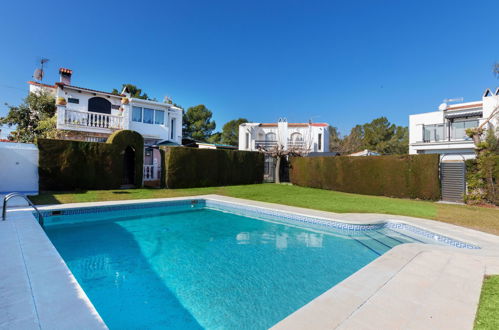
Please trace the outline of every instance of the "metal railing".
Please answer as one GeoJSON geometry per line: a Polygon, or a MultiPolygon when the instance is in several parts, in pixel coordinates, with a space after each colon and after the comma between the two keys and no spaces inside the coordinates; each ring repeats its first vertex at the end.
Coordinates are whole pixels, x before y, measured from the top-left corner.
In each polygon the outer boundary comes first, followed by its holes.
{"type": "Polygon", "coordinates": [[[38,220],[39,224],[43,227],[44,225],[44,221],[43,217],[41,213],[37,208],[25,195],[18,193],[13,192],[15,193],[10,193],[5,196],[3,200],[2,219],[5,222],[6,218],[7,201],[15,197],[21,197],[26,201],[28,202],[29,206],[33,207],[36,212],[38,215],[38,220]]]}
{"type": "Polygon", "coordinates": [[[72,125],[86,127],[96,128],[119,129],[123,129],[123,117],[114,115],[91,112],[78,111],[74,110],[66,109],[65,112],[64,123],[67,125],[72,125]]]}

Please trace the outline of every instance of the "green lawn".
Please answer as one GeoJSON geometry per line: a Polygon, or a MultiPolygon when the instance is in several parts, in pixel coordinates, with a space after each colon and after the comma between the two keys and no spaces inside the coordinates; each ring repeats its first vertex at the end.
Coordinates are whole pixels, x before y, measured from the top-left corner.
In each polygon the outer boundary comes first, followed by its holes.
{"type": "Polygon", "coordinates": [[[155,198],[187,196],[207,194],[217,194],[227,196],[321,210],[340,213],[379,213],[411,216],[432,219],[455,224],[499,235],[499,210],[486,208],[457,205],[450,205],[431,202],[344,193],[340,192],[287,185],[267,184],[219,187],[182,189],[148,189],[112,190],[69,192],[46,192],[39,195],[29,197],[37,204],[50,204],[118,200],[155,198]]]}
{"type": "Polygon", "coordinates": [[[475,321],[474,330],[494,330],[499,329],[499,275],[491,276],[484,279],[477,315],[475,321]]]}

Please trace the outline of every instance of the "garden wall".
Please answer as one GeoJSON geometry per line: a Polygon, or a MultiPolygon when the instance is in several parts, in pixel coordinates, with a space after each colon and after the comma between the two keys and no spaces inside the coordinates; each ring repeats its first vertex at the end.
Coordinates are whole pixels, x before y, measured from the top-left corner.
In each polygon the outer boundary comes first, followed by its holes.
{"type": "Polygon", "coordinates": [[[40,190],[68,190],[91,189],[117,189],[123,184],[124,170],[124,157],[125,149],[130,146],[134,151],[134,170],[133,170],[135,186],[142,186],[143,164],[143,137],[135,131],[116,131],[110,136],[107,143],[88,142],[64,140],[38,139],[39,159],[39,165],[38,170],[39,174],[40,190]]]}
{"type": "Polygon", "coordinates": [[[264,161],[263,154],[255,152],[227,150],[202,149],[181,147],[166,147],[161,149],[164,153],[163,176],[163,185],[167,188],[183,188],[250,184],[261,183],[263,179],[263,171],[264,161]]]}
{"type": "Polygon", "coordinates": [[[441,196],[439,174],[439,154],[432,155],[401,155],[358,157],[345,156],[315,157],[296,157],[291,159],[290,179],[293,184],[302,186],[362,194],[404,198],[416,198],[430,200],[438,200],[441,196]]]}

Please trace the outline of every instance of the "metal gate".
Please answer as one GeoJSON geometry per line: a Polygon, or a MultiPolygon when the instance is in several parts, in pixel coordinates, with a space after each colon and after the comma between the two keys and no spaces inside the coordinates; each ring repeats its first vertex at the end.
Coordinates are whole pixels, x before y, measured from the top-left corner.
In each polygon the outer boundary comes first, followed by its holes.
{"type": "Polygon", "coordinates": [[[457,202],[462,203],[466,190],[466,186],[465,179],[466,169],[464,161],[444,161],[446,162],[441,162],[440,167],[441,184],[442,192],[442,201],[457,202]]]}

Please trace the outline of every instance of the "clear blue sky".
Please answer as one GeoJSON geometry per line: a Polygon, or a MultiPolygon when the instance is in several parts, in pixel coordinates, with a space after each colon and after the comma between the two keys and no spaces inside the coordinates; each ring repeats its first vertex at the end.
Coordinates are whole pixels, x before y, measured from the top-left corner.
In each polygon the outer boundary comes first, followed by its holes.
{"type": "Polygon", "coordinates": [[[108,91],[126,82],[135,83],[151,96],[162,100],[164,95],[172,95],[174,102],[186,107],[202,103],[213,111],[218,130],[227,120],[242,117],[258,122],[274,122],[283,115],[293,122],[313,121],[328,122],[346,134],[352,126],[383,116],[400,125],[408,125],[408,114],[435,110],[444,98],[463,97],[468,101],[479,99],[485,88],[499,86],[499,81],[491,73],[492,64],[499,59],[499,1],[211,1],[121,1],[112,3],[105,1],[9,1],[2,3],[0,50],[0,115],[6,115],[5,103],[17,104],[26,94],[27,86],[40,56],[49,58],[45,83],[56,82],[59,66],[74,69],[73,84],[108,91]]]}

